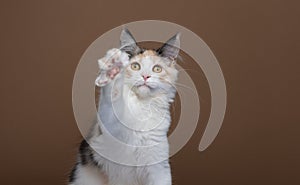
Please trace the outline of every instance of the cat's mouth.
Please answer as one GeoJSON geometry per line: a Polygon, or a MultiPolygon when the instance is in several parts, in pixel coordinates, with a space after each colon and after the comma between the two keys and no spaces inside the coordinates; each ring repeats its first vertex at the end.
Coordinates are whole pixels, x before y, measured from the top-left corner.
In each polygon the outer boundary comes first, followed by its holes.
{"type": "Polygon", "coordinates": [[[141,82],[143,83],[136,84],[136,87],[139,89],[147,89],[152,90],[156,87],[154,86],[153,85],[153,84],[145,82],[141,82]]]}
{"type": "Polygon", "coordinates": [[[138,88],[148,88],[150,89],[153,88],[148,85],[144,83],[145,84],[137,85],[138,88]]]}
{"type": "Polygon", "coordinates": [[[140,90],[151,90],[151,91],[155,89],[156,87],[154,83],[142,81],[138,81],[135,85],[136,88],[140,90]]]}

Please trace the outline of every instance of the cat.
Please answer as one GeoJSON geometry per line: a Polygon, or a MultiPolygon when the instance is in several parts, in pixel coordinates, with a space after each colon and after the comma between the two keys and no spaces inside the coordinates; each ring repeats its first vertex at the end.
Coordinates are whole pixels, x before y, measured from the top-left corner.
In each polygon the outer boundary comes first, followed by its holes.
{"type": "Polygon", "coordinates": [[[178,33],[167,41],[163,46],[156,50],[140,48],[127,28],[122,30],[120,37],[120,49],[114,48],[108,51],[104,57],[98,61],[100,72],[94,84],[101,87],[98,113],[99,117],[99,123],[94,124],[89,135],[81,144],[79,148],[78,160],[69,177],[69,185],[171,185],[172,183],[170,164],[168,159],[169,155],[169,147],[167,136],[171,121],[170,110],[170,105],[174,100],[176,92],[175,84],[178,77],[178,71],[175,66],[180,49],[180,34],[178,33]],[[112,140],[116,139],[115,143],[120,143],[115,145],[112,140]]]}

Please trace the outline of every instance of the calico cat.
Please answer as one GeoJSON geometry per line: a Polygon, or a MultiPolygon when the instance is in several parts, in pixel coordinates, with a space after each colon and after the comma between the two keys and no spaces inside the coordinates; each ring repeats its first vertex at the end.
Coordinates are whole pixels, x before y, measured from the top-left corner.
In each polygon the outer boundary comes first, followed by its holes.
{"type": "Polygon", "coordinates": [[[139,47],[129,30],[125,29],[121,33],[120,40],[121,46],[119,50],[115,48],[108,51],[104,58],[98,61],[100,73],[95,82],[96,85],[101,87],[98,115],[99,115],[99,122],[93,126],[87,139],[82,141],[79,150],[78,160],[70,175],[69,181],[69,185],[172,185],[171,172],[168,159],[169,155],[169,146],[167,138],[167,134],[171,122],[170,111],[170,105],[173,101],[176,93],[175,85],[178,75],[178,71],[175,67],[179,51],[180,39],[180,34],[177,34],[170,39],[160,48],[156,50],[143,49],[139,47]]]}

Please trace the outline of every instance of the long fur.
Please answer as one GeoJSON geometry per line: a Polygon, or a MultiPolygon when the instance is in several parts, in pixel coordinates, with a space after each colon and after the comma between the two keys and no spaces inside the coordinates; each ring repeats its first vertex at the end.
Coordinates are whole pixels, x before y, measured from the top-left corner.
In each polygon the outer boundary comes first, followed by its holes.
{"type": "Polygon", "coordinates": [[[168,159],[169,153],[169,147],[167,136],[171,121],[170,110],[170,105],[173,101],[175,96],[176,90],[174,85],[177,79],[178,72],[175,67],[174,63],[179,51],[178,47],[179,43],[179,34],[173,37],[161,48],[155,51],[142,49],[137,46],[132,36],[128,30],[123,30],[121,37],[121,50],[117,49],[110,50],[104,58],[99,60],[100,74],[95,83],[103,88],[101,89],[98,112],[100,119],[92,128],[87,140],[83,140],[79,148],[78,161],[71,172],[69,180],[69,185],[171,185],[171,172],[168,159]],[[153,67],[158,65],[162,68],[162,72],[154,72],[153,67]],[[138,62],[140,69],[135,71],[131,65],[138,62]],[[129,165],[134,161],[137,165],[129,165]],[[149,78],[145,81],[145,75],[149,78]],[[110,158],[119,160],[117,162],[110,158]]]}

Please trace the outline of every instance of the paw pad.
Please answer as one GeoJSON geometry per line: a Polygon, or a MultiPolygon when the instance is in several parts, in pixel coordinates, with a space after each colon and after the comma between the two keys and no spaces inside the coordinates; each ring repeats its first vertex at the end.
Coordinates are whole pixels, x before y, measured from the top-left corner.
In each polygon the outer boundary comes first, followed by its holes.
{"type": "Polygon", "coordinates": [[[121,71],[129,62],[129,58],[127,53],[121,51],[121,50],[114,48],[110,50],[109,50],[104,57],[98,60],[98,64],[100,69],[100,73],[95,82],[96,85],[102,87],[100,86],[104,86],[114,79],[121,71]]]}

